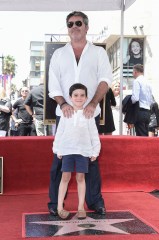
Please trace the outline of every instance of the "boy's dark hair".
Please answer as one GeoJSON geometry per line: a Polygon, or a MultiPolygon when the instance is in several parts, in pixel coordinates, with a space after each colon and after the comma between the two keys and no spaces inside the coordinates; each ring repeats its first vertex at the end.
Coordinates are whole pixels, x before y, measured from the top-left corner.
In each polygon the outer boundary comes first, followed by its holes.
{"type": "Polygon", "coordinates": [[[87,87],[84,85],[80,83],[75,83],[77,84],[73,84],[70,88],[69,91],[69,95],[71,98],[73,91],[74,91],[78,89],[81,89],[85,91],[86,96],[87,98],[87,87]]]}
{"type": "Polygon", "coordinates": [[[144,68],[143,65],[139,64],[137,64],[133,66],[133,69],[137,71],[138,72],[143,73],[144,72],[144,68]]]}
{"type": "Polygon", "coordinates": [[[75,16],[79,16],[83,18],[83,21],[86,26],[88,26],[88,21],[89,23],[88,16],[82,12],[78,11],[74,11],[70,13],[66,18],[66,24],[68,22],[71,17],[75,16]]]}

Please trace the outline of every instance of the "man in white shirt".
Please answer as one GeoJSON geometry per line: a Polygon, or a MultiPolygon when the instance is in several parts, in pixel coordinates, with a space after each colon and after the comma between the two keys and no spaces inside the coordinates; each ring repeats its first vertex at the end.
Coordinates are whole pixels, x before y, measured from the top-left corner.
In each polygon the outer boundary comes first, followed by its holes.
{"type": "MultiPolygon", "coordinates": [[[[49,70],[49,96],[55,99],[58,105],[56,111],[56,122],[57,126],[61,115],[63,115],[68,118],[72,117],[73,111],[69,97],[69,87],[75,83],[82,83],[88,88],[88,99],[84,106],[84,116],[87,118],[95,117],[96,122],[99,126],[100,114],[100,109],[99,104],[108,90],[108,85],[110,85],[112,80],[112,73],[109,61],[105,50],[101,47],[96,46],[86,41],[86,35],[89,28],[88,25],[88,18],[83,12],[72,12],[67,16],[66,21],[69,37],[70,35],[71,42],[67,44],[63,47],[55,51],[51,59],[49,70]]],[[[101,194],[101,182],[98,164],[98,160],[89,163],[89,171],[86,175],[86,201],[88,208],[94,210],[99,214],[105,214],[105,210],[104,201],[101,194]]],[[[54,216],[57,212],[57,203],[58,189],[61,176],[61,164],[55,154],[51,172],[50,190],[49,195],[51,200],[48,204],[49,210],[54,216]]]]}
{"type": "Polygon", "coordinates": [[[132,97],[131,98],[133,104],[134,104],[139,101],[139,110],[137,116],[137,120],[134,126],[135,126],[136,135],[139,136],[148,136],[148,126],[150,119],[150,106],[153,101],[152,92],[151,86],[150,86],[149,82],[145,79],[143,74],[144,72],[144,70],[143,65],[139,64],[135,64],[133,68],[133,75],[135,79],[133,83],[132,97]]]}

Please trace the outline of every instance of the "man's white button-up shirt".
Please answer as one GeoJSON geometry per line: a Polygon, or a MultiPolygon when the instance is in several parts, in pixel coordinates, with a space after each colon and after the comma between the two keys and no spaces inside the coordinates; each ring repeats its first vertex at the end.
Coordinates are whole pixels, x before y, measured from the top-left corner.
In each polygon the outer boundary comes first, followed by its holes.
{"type": "MultiPolygon", "coordinates": [[[[56,50],[53,55],[50,62],[49,73],[49,95],[52,99],[56,96],[63,96],[66,101],[71,105],[71,102],[69,98],[69,88],[75,83],[82,83],[87,87],[88,91],[88,99],[84,106],[85,106],[91,101],[94,96],[99,83],[103,81],[108,83],[110,87],[112,80],[112,72],[106,51],[101,47],[96,46],[88,42],[87,43],[81,55],[79,63],[77,64],[73,50],[73,49],[70,43],[68,43],[63,47],[56,50]]],[[[57,106],[56,113],[57,116],[61,116],[62,111],[61,111],[59,106],[57,106]]],[[[95,116],[100,115],[100,108],[98,104],[95,112],[95,116]]]]}

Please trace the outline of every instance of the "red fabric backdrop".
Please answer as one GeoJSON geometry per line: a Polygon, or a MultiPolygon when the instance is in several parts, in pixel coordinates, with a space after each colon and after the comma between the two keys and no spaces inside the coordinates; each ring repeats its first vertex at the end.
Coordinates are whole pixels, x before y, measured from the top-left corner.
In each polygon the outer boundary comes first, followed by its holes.
{"type": "MultiPolygon", "coordinates": [[[[151,191],[159,188],[159,138],[138,137],[118,136],[101,136],[102,151],[99,158],[99,162],[102,180],[102,191],[107,192],[130,191],[151,191]]],[[[48,192],[50,173],[50,169],[53,157],[52,148],[53,137],[0,137],[0,154],[4,159],[4,194],[40,193],[38,192],[44,193],[48,192]]],[[[74,179],[69,186],[72,191],[76,188],[76,182],[74,179]]]]}

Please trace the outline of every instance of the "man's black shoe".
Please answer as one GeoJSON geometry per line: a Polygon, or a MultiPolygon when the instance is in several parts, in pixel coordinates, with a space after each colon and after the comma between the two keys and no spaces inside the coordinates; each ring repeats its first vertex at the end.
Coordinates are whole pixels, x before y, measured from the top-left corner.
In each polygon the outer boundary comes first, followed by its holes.
{"type": "Polygon", "coordinates": [[[59,215],[58,214],[58,211],[53,209],[54,208],[51,208],[49,209],[50,215],[55,216],[59,215]]]}
{"type": "Polygon", "coordinates": [[[106,209],[104,207],[100,207],[96,209],[95,208],[95,213],[101,215],[106,215],[106,209]]]}

